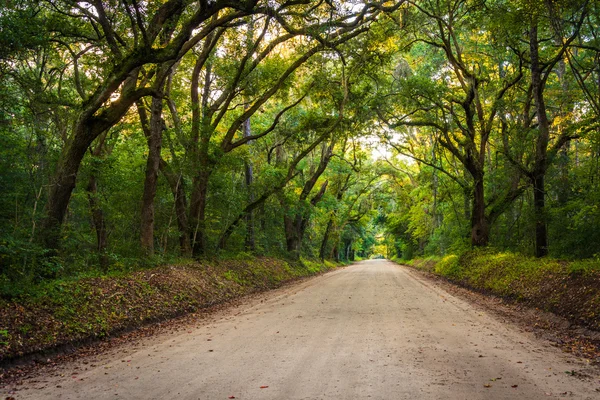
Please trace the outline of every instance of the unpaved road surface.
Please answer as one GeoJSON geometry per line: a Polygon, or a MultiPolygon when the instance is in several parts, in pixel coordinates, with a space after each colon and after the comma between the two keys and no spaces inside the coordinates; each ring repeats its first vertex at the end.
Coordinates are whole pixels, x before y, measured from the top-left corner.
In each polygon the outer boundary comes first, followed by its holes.
{"type": "Polygon", "coordinates": [[[227,310],[211,321],[205,322],[178,335],[167,336],[136,350],[126,348],[117,355],[94,362],[83,361],[65,370],[64,376],[41,376],[13,395],[17,399],[319,399],[542,399],[555,398],[600,399],[600,379],[583,362],[524,333],[514,326],[507,326],[481,310],[449,294],[412,271],[383,260],[364,262],[269,293],[243,306],[227,310]],[[582,379],[579,371],[588,370],[588,375],[582,379]]]}

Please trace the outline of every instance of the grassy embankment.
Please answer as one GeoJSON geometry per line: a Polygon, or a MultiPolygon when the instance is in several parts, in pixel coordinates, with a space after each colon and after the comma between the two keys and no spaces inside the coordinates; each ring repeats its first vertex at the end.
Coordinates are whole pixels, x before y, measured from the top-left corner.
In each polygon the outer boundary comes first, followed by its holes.
{"type": "Polygon", "coordinates": [[[511,253],[500,253],[489,251],[470,251],[459,256],[452,255],[407,261],[393,260],[411,266],[417,269],[432,273],[469,288],[525,303],[531,306],[565,317],[572,323],[600,331],[600,260],[564,261],[548,258],[538,259],[511,253]]]}
{"type": "Polygon", "coordinates": [[[296,263],[268,258],[243,257],[235,259],[164,266],[126,273],[48,282],[34,287],[16,297],[9,299],[0,299],[0,363],[27,354],[48,350],[61,345],[70,344],[108,336],[152,322],[163,320],[217,304],[254,292],[275,288],[288,281],[333,269],[337,266],[327,261],[323,264],[306,260],[296,263]]]}

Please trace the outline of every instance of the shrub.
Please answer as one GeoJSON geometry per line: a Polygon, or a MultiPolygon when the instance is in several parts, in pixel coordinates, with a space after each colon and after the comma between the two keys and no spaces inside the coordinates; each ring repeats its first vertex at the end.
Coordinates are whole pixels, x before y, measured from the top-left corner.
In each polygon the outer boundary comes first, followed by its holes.
{"type": "Polygon", "coordinates": [[[462,270],[461,266],[459,262],[459,257],[455,255],[449,255],[444,257],[435,265],[434,270],[435,273],[448,278],[455,279],[461,279],[462,275],[462,270]]]}

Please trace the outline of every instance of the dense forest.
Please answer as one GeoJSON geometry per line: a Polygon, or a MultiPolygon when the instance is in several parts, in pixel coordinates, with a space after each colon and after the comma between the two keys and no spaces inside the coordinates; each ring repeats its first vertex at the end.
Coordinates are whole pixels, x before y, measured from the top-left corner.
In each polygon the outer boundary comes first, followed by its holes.
{"type": "Polygon", "coordinates": [[[524,0],[422,0],[415,1],[299,0],[7,0],[0,11],[0,281],[4,293],[11,285],[86,274],[125,271],[162,263],[245,254],[292,258],[347,260],[372,256],[404,258],[459,253],[475,246],[564,259],[598,258],[600,251],[600,3],[592,1],[524,0]]]}

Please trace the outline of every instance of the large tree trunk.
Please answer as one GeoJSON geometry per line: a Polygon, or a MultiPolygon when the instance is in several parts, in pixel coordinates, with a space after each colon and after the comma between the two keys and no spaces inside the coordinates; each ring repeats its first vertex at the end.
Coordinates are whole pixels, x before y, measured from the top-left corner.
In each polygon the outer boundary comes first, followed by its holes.
{"type": "Polygon", "coordinates": [[[161,158],[162,134],[165,126],[162,118],[163,100],[159,97],[153,97],[152,99],[150,120],[148,125],[147,138],[148,147],[149,151],[146,165],[144,187],[142,199],[141,222],[141,228],[140,237],[142,247],[146,254],[150,255],[154,253],[154,234],[155,212],[154,202],[156,191],[161,158]]]}
{"type": "Polygon", "coordinates": [[[88,148],[97,136],[93,131],[91,126],[80,122],[77,127],[72,139],[59,161],[46,206],[46,217],[39,232],[39,237],[46,248],[53,249],[58,249],[60,241],[60,231],[68,206],[72,192],[75,188],[78,171],[82,160],[88,148]]]}
{"type": "Polygon", "coordinates": [[[284,218],[284,229],[286,240],[286,250],[293,258],[297,259],[300,257],[301,245],[301,239],[299,229],[299,223],[298,218],[291,217],[286,215],[284,218]]]}
{"type": "Polygon", "coordinates": [[[81,113],[73,131],[72,138],[63,150],[57,166],[46,205],[46,216],[39,234],[39,238],[46,248],[57,250],[60,243],[60,230],[66,214],[72,192],[76,185],[76,180],[80,165],[89,147],[97,137],[115,125],[123,116],[133,103],[150,92],[146,89],[134,90],[137,79],[137,73],[131,73],[129,78],[125,79],[122,85],[121,97],[96,115],[99,106],[91,105],[81,113]]]}
{"type": "Polygon", "coordinates": [[[471,215],[471,242],[473,246],[480,247],[488,246],[489,238],[489,226],[486,218],[485,209],[484,184],[483,174],[475,178],[473,194],[473,205],[471,215]]]}

